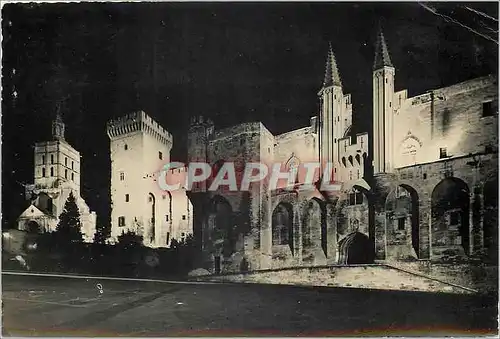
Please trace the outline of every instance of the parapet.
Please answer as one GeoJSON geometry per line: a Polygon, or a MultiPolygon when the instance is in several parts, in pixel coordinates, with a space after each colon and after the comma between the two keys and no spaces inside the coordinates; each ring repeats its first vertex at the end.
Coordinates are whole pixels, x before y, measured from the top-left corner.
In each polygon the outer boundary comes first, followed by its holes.
{"type": "Polygon", "coordinates": [[[212,120],[208,118],[206,118],[202,116],[192,116],[190,120],[190,126],[201,126],[210,127],[214,126],[214,124],[212,120]]]}
{"type": "Polygon", "coordinates": [[[172,145],[173,139],[171,134],[143,111],[138,111],[109,121],[107,124],[107,133],[110,139],[111,139],[139,131],[150,134],[166,145],[172,145]]]}

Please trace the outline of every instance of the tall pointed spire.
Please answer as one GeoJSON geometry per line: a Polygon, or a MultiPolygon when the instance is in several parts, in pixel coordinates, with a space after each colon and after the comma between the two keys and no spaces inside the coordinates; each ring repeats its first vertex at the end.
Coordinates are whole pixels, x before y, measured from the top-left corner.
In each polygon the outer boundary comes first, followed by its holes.
{"type": "Polygon", "coordinates": [[[324,88],[332,86],[339,86],[341,87],[342,85],[337,65],[336,59],[333,53],[333,49],[332,48],[331,43],[329,43],[329,48],[326,65],[325,76],[324,80],[323,87],[324,88]]]}
{"type": "Polygon", "coordinates": [[[391,61],[386,43],[381,27],[380,26],[378,34],[375,49],[375,56],[373,68],[374,70],[382,68],[385,66],[390,67],[394,67],[391,61]]]}

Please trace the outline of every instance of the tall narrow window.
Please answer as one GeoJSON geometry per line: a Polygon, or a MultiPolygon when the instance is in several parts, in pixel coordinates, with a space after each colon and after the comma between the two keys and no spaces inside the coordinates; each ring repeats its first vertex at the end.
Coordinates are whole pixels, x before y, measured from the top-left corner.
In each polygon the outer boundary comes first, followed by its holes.
{"type": "Polygon", "coordinates": [[[404,218],[398,218],[398,230],[405,230],[405,224],[406,218],[402,217],[404,218]]]}
{"type": "Polygon", "coordinates": [[[169,215],[166,215],[166,220],[168,223],[169,219],[169,215]]]}
{"type": "Polygon", "coordinates": [[[66,156],[65,159],[65,166],[68,166],[68,160],[66,156]]]}
{"type": "Polygon", "coordinates": [[[46,176],[46,172],[45,168],[42,168],[42,177],[45,177],[46,176]]]}
{"type": "Polygon", "coordinates": [[[124,173],[125,172],[120,172],[120,181],[123,181],[125,176],[124,173]]]}
{"type": "Polygon", "coordinates": [[[50,176],[53,177],[54,175],[54,169],[52,166],[50,169],[50,176]]]}
{"type": "Polygon", "coordinates": [[[55,155],[51,154],[51,164],[54,164],[54,156],[55,155]]]}
{"type": "Polygon", "coordinates": [[[356,196],[354,192],[353,192],[349,194],[349,205],[351,205],[351,206],[356,204],[356,199],[355,201],[356,196]]]}
{"type": "Polygon", "coordinates": [[[71,180],[74,181],[74,173],[71,173],[71,180]]]}
{"type": "Polygon", "coordinates": [[[72,161],[71,164],[71,168],[73,171],[74,167],[74,161],[72,161]]]}
{"type": "Polygon", "coordinates": [[[442,147],[444,148],[440,148],[440,159],[446,158],[447,156],[447,151],[446,147],[442,147]]]}
{"type": "Polygon", "coordinates": [[[363,204],[363,193],[361,192],[356,191],[355,196],[356,204],[359,205],[363,204]]]}
{"type": "Polygon", "coordinates": [[[182,220],[186,220],[186,215],[182,215],[182,220]]]}
{"type": "Polygon", "coordinates": [[[65,179],[68,179],[68,171],[69,170],[65,169],[65,179]]]}
{"type": "Polygon", "coordinates": [[[42,164],[45,164],[45,155],[42,155],[42,164]]]}
{"type": "Polygon", "coordinates": [[[124,216],[120,216],[118,219],[118,226],[121,227],[125,226],[125,218],[124,216]]]}
{"type": "Polygon", "coordinates": [[[162,160],[163,156],[162,157],[162,152],[159,152],[159,159],[162,160]]]}
{"type": "Polygon", "coordinates": [[[129,202],[129,194],[125,194],[125,201],[128,202],[129,202]]]}
{"type": "Polygon", "coordinates": [[[124,146],[124,150],[128,150],[128,146],[126,143],[124,146]]]}

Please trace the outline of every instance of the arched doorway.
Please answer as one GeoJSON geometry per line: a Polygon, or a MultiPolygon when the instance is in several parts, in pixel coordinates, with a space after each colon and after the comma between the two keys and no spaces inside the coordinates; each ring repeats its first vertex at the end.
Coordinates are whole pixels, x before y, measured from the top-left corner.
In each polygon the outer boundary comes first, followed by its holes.
{"type": "Polygon", "coordinates": [[[220,260],[220,256],[229,257],[235,252],[235,246],[236,242],[234,238],[236,235],[234,234],[233,215],[232,208],[227,200],[220,196],[215,196],[210,202],[209,206],[208,223],[208,228],[206,233],[205,231],[204,242],[204,248],[215,254],[216,260],[220,260]]]}
{"type": "Polygon", "coordinates": [[[410,257],[419,258],[420,243],[419,220],[419,198],[415,189],[407,185],[400,185],[387,196],[385,208],[386,214],[387,258],[406,258],[410,257]]]}
{"type": "Polygon", "coordinates": [[[293,208],[290,204],[281,202],[277,205],[273,212],[272,217],[272,246],[283,245],[288,245],[292,248],[293,238],[293,208]]]}
{"type": "Polygon", "coordinates": [[[149,229],[149,237],[150,242],[154,242],[155,240],[155,226],[156,222],[155,213],[156,203],[154,195],[151,193],[149,193],[148,198],[149,223],[148,227],[149,229]]]}
{"type": "Polygon", "coordinates": [[[489,259],[496,263],[498,259],[498,189],[498,177],[494,177],[487,180],[484,185],[483,192],[484,203],[483,226],[483,239],[485,251],[489,259]]]}
{"type": "Polygon", "coordinates": [[[39,224],[35,221],[34,220],[30,220],[26,225],[25,230],[29,233],[41,233],[41,228],[39,224]]]}
{"type": "Polygon", "coordinates": [[[451,177],[443,180],[435,187],[432,193],[431,204],[431,226],[432,224],[431,234],[433,253],[433,257],[454,256],[463,254],[467,255],[470,254],[469,220],[470,191],[466,183],[457,178],[451,177]]]}
{"type": "Polygon", "coordinates": [[[375,256],[375,252],[373,244],[369,237],[362,233],[356,231],[349,234],[345,237],[339,242],[339,264],[343,265],[364,264],[370,264],[374,262],[375,256]]]}

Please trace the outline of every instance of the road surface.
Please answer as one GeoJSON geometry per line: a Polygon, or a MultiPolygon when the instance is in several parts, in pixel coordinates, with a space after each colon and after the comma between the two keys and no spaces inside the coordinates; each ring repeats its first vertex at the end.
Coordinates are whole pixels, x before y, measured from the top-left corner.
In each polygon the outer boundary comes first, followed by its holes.
{"type": "Polygon", "coordinates": [[[4,273],[2,277],[3,307],[3,336],[234,336],[324,336],[445,335],[464,335],[493,334],[497,330],[495,301],[490,298],[463,295],[365,290],[337,288],[319,288],[263,285],[185,283],[121,280],[108,280],[100,278],[82,278],[12,275],[4,273]]]}

